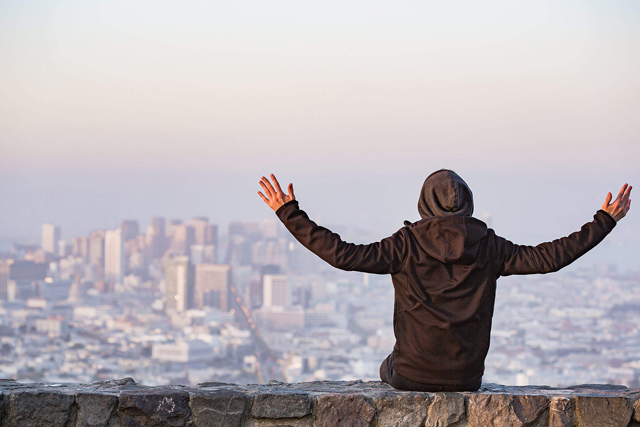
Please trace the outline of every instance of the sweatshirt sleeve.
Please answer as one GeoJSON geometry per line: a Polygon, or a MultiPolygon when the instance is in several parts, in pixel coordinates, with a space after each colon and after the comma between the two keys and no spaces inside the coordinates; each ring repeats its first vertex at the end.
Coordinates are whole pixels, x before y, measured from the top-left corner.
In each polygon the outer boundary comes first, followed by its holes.
{"type": "Polygon", "coordinates": [[[580,230],[562,238],[550,242],[542,243],[536,246],[517,245],[501,237],[497,237],[497,242],[498,275],[505,276],[555,272],[568,265],[590,250],[603,240],[616,225],[616,221],[608,214],[600,209],[594,216],[594,220],[582,226],[580,230]]]}
{"type": "Polygon", "coordinates": [[[339,235],[311,221],[303,210],[299,209],[298,202],[294,200],[285,204],[278,209],[276,214],[285,226],[298,241],[309,250],[334,267],[349,271],[358,271],[379,274],[393,274],[400,270],[405,257],[406,237],[401,230],[379,242],[365,245],[361,245],[344,242],[339,235]]]}

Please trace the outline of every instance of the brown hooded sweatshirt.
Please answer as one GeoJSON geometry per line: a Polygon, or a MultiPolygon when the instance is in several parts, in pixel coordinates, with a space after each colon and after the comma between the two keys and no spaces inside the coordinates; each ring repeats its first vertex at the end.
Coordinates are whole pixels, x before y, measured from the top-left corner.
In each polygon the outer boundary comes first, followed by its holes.
{"type": "Polygon", "coordinates": [[[615,219],[602,210],[596,213],[593,220],[569,236],[533,247],[515,244],[497,235],[481,221],[470,216],[473,211],[472,194],[465,182],[452,171],[438,171],[426,179],[419,202],[419,210],[423,219],[402,228],[391,236],[376,243],[360,245],[343,242],[339,235],[312,222],[294,199],[281,207],[275,212],[286,227],[300,243],[331,265],[342,270],[392,275],[395,297],[393,326],[396,342],[392,355],[392,369],[404,378],[424,385],[466,389],[471,384],[480,381],[484,371],[484,361],[489,348],[497,278],[501,276],[553,272],[569,264],[598,244],[616,225],[615,219]]]}

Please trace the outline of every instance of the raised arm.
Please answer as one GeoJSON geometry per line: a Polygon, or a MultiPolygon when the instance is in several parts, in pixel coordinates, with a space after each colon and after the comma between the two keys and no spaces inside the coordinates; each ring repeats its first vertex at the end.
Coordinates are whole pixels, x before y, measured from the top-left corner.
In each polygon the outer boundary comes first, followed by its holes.
{"type": "Polygon", "coordinates": [[[611,204],[612,194],[608,193],[603,208],[594,215],[594,220],[586,224],[578,231],[566,237],[534,246],[517,245],[507,240],[498,237],[496,242],[498,266],[498,275],[547,273],[556,271],[568,265],[597,245],[615,227],[616,223],[626,215],[630,207],[630,193],[632,187],[625,184],[622,188],[616,200],[611,204]]]}
{"type": "Polygon", "coordinates": [[[289,183],[289,194],[284,194],[275,176],[271,175],[273,186],[266,177],[262,177],[260,184],[267,195],[258,192],[261,197],[276,213],[285,226],[299,242],[329,264],[340,269],[350,271],[359,271],[380,274],[395,273],[401,268],[405,253],[406,235],[401,231],[379,242],[366,245],[359,245],[343,241],[339,235],[313,222],[303,210],[299,209],[298,203],[293,195],[293,186],[289,183]]]}

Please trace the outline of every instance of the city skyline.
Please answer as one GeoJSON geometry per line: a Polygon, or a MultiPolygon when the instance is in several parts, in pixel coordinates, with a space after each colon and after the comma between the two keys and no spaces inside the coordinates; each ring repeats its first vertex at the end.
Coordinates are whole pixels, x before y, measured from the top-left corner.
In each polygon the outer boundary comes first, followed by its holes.
{"type": "MultiPolygon", "coordinates": [[[[302,208],[331,224],[363,224],[378,240],[395,232],[405,219],[416,219],[415,203],[422,180],[432,171],[444,167],[454,169],[468,182],[476,196],[478,218],[491,213],[498,233],[516,241],[538,243],[572,231],[600,207],[608,190],[614,192],[625,182],[640,183],[639,168],[640,59],[635,53],[640,45],[640,6],[631,0],[608,4],[569,1],[520,4],[500,1],[447,4],[439,2],[290,4],[286,2],[235,4],[187,1],[179,5],[145,0],[97,5],[58,0],[35,5],[11,1],[0,5],[0,94],[0,189],[5,207],[0,214],[0,237],[38,239],[37,227],[46,222],[61,224],[70,234],[85,234],[91,227],[112,228],[123,218],[208,216],[223,226],[235,219],[261,219],[269,215],[255,194],[260,176],[274,172],[284,181],[296,184],[302,208]]],[[[640,225],[632,212],[625,224],[625,242],[615,243],[630,248],[640,240],[640,225]]]]}
{"type": "MultiPolygon", "coordinates": [[[[394,290],[389,277],[333,270],[297,243],[258,196],[260,176],[275,173],[283,186],[293,181],[300,206],[312,219],[356,243],[378,242],[419,217],[416,207],[423,179],[439,168],[454,169],[473,190],[476,218],[484,220],[500,235],[518,244],[536,244],[568,235],[592,219],[610,191],[615,195],[623,184],[640,185],[640,3],[630,0],[608,3],[577,1],[393,2],[257,2],[118,0],[106,3],[61,0],[26,2],[0,2],[0,342],[0,377],[23,381],[86,382],[131,376],[146,384],[195,384],[209,381],[246,382],[378,379],[378,367],[396,343],[392,325],[394,290]]],[[[556,275],[500,278],[485,380],[512,384],[542,383],[549,385],[603,382],[640,385],[640,218],[635,207],[600,245],[556,275]]]]}
{"type": "MultiPolygon", "coordinates": [[[[41,244],[31,247],[17,245],[0,259],[0,374],[23,381],[86,382],[130,375],[145,385],[193,384],[205,381],[264,383],[271,379],[289,381],[377,379],[378,365],[393,347],[392,308],[393,288],[388,277],[333,270],[302,247],[274,220],[232,222],[220,236],[218,226],[199,216],[184,222],[155,216],[146,228],[131,219],[123,220],[117,230],[99,230],[53,245],[50,238],[62,230],[54,224],[43,224],[41,244]]],[[[601,382],[637,387],[640,380],[640,363],[637,359],[639,272],[623,272],[614,265],[601,262],[593,266],[578,259],[576,268],[549,275],[499,279],[491,349],[486,362],[485,381],[521,385],[540,383],[554,386],[601,382]]]]}

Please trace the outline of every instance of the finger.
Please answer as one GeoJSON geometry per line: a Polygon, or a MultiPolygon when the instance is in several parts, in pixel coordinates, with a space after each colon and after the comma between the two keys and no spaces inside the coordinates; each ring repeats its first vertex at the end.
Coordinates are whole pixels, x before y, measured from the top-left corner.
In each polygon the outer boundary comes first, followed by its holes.
{"type": "Polygon", "coordinates": [[[269,202],[269,200],[262,192],[258,191],[258,195],[263,199],[264,202],[268,204],[269,202]]]}
{"type": "Polygon", "coordinates": [[[603,205],[603,209],[606,209],[609,205],[612,199],[612,194],[609,192],[606,197],[605,201],[603,205]]]}
{"type": "Polygon", "coordinates": [[[622,187],[616,199],[617,200],[623,199],[622,198],[623,196],[625,191],[627,188],[628,184],[625,183],[622,187]]]}
{"type": "Polygon", "coordinates": [[[623,202],[625,202],[629,199],[632,186],[629,186],[626,190],[622,198],[623,202]]]}
{"type": "Polygon", "coordinates": [[[269,180],[265,177],[262,178],[262,179],[266,186],[268,187],[274,197],[277,193],[276,191],[269,180]]]}
{"type": "Polygon", "coordinates": [[[274,197],[273,193],[270,190],[267,186],[263,181],[260,181],[260,184],[264,190],[266,195],[270,198],[270,199],[274,197]]]}
{"type": "Polygon", "coordinates": [[[262,177],[261,185],[263,185],[263,187],[267,193],[267,195],[271,198],[275,197],[276,192],[268,179],[264,177],[262,177]]]}
{"type": "Polygon", "coordinates": [[[278,181],[274,174],[271,174],[270,176],[273,181],[275,188],[279,193],[282,193],[282,190],[278,181]]]}
{"type": "Polygon", "coordinates": [[[288,190],[290,197],[291,195],[292,200],[295,200],[294,189],[293,190],[293,185],[291,182],[288,186],[288,190]]]}

